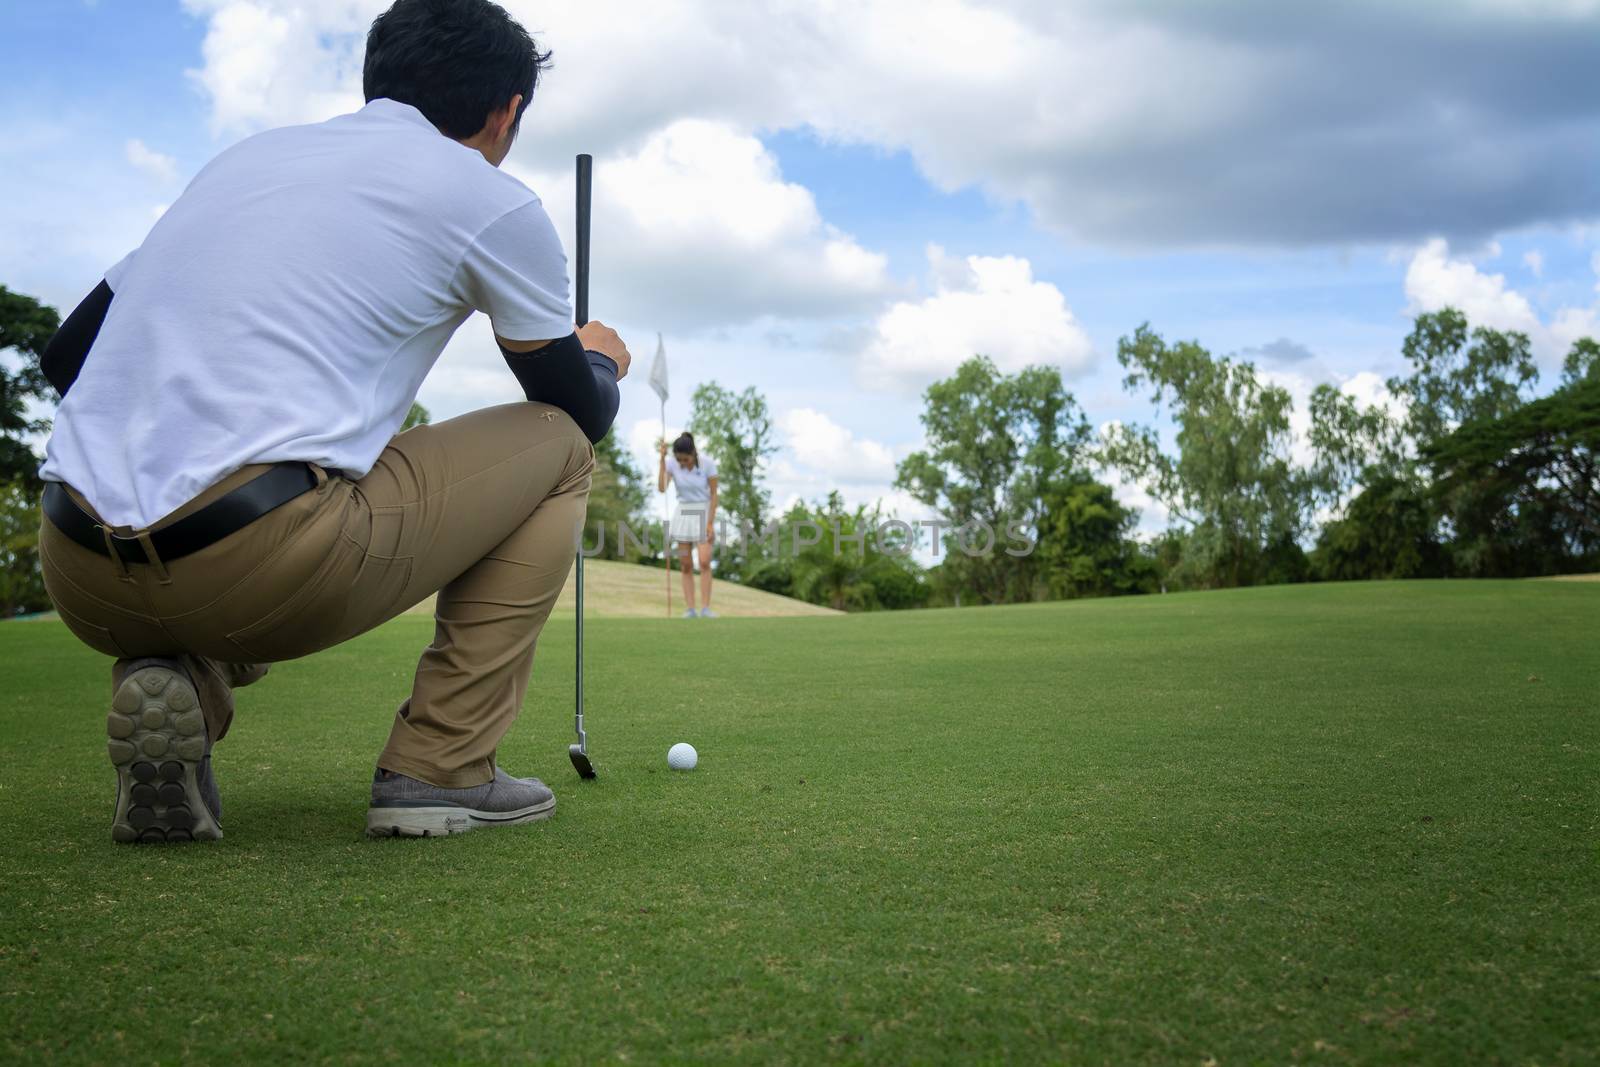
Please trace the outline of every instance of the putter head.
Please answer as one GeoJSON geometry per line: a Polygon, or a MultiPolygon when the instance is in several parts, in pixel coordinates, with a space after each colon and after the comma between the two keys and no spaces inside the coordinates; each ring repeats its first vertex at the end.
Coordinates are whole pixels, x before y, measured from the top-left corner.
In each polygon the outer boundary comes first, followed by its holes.
{"type": "Polygon", "coordinates": [[[592,762],[579,744],[571,744],[569,748],[569,756],[580,778],[586,780],[594,780],[597,776],[592,762]]]}

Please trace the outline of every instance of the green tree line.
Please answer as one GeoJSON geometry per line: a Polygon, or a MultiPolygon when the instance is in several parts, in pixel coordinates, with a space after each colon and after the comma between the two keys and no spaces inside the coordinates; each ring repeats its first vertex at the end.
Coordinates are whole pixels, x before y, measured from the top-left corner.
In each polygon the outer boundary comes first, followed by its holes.
{"type": "MultiPolygon", "coordinates": [[[[848,611],[1000,603],[1315,580],[1524,576],[1600,570],[1600,344],[1588,337],[1573,343],[1554,390],[1537,396],[1539,374],[1527,335],[1472,326],[1459,310],[1419,314],[1400,349],[1408,371],[1387,381],[1393,407],[1365,405],[1328,384],[1309,397],[1309,460],[1296,460],[1292,397],[1243,359],[1215,355],[1195,340],[1170,343],[1146,325],[1120,340],[1116,354],[1128,393],[1147,399],[1163,422],[1111,426],[1098,434],[1054,367],[1036,365],[1008,375],[978,354],[922,395],[924,446],[898,463],[895,485],[937,515],[945,546],[927,568],[914,561],[911,532],[879,505],[847,507],[839,493],[774,514],[765,472],[776,447],[770,409],[760,392],[704,383],[692,394],[690,427],[703,451],[717,458],[726,528],[751,534],[720,539],[714,559],[719,576],[848,611]],[[1118,501],[1113,481],[1141,485],[1170,517],[1158,536],[1135,537],[1139,514],[1118,501]],[[1028,551],[957,551],[970,531],[988,531],[1002,545],[1027,544],[1028,551]],[[791,533],[762,536],[774,522],[791,533]]],[[[32,445],[50,426],[38,413],[53,397],[37,361],[60,322],[55,310],[0,286],[0,616],[48,608],[37,565],[38,459],[32,445]]],[[[606,536],[605,554],[663,566],[660,537],[616,545],[617,524],[655,532],[654,485],[610,434],[599,445],[589,512],[589,545],[606,536]]],[[[418,403],[404,427],[427,423],[430,414],[418,403]]]]}
{"type": "MultiPolygon", "coordinates": [[[[895,485],[937,514],[945,528],[1021,529],[1035,545],[1029,554],[947,552],[925,569],[900,554],[860,550],[854,526],[893,518],[871,508],[845,509],[840,496],[790,509],[781,520],[841,530],[798,550],[782,539],[718,546],[723,575],[813,602],[859,610],[932,604],[986,604],[1320,580],[1529,576],[1600,570],[1600,345],[1588,337],[1573,343],[1554,391],[1535,397],[1539,374],[1527,335],[1472,326],[1455,308],[1418,315],[1400,350],[1408,370],[1386,382],[1393,406],[1365,405],[1331,385],[1317,386],[1309,400],[1308,460],[1297,460],[1289,391],[1264,379],[1250,361],[1215,355],[1196,341],[1170,343],[1145,325],[1120,340],[1117,352],[1126,390],[1151,402],[1162,424],[1113,425],[1097,436],[1054,367],[1035,366],[1007,375],[980,354],[923,393],[924,447],[899,463],[895,485]],[[1117,500],[1113,480],[1141,485],[1169,516],[1168,528],[1154,537],[1135,538],[1138,515],[1117,500]]],[[[765,401],[751,389],[736,397],[712,383],[696,393],[694,423],[706,439],[744,460],[722,468],[724,499],[740,499],[740,521],[759,531],[767,519],[761,460],[771,451],[765,401]]]]}

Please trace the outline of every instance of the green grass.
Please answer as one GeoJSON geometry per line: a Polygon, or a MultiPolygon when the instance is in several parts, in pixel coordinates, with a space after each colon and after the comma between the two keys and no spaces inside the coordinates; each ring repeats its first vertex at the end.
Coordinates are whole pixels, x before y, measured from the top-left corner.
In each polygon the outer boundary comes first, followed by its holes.
{"type": "Polygon", "coordinates": [[[1600,650],[1600,586],[1554,583],[1334,585],[995,609],[724,622],[597,621],[590,626],[589,710],[600,781],[581,785],[568,766],[571,635],[565,625],[546,635],[525,714],[500,753],[510,770],[551,780],[561,805],[547,824],[441,840],[368,842],[360,837],[371,763],[430,624],[406,618],[330,653],[282,666],[241,697],[235,731],[217,751],[227,837],[216,845],[134,850],[109,844],[111,776],[103,751],[104,663],[53,622],[0,626],[0,804],[0,1057],[24,1062],[327,1061],[783,1062],[1594,1063],[1600,1046],[1600,650]],[[700,748],[696,772],[669,773],[664,752],[677,739],[700,748]]]}

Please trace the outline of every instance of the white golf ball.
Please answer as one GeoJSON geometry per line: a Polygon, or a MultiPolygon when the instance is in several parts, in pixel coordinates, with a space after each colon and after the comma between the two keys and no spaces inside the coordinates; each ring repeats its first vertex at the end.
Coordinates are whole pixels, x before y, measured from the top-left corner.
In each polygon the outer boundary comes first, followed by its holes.
{"type": "Polygon", "coordinates": [[[695,748],[687,743],[680,742],[671,746],[667,755],[668,766],[676,770],[691,770],[696,766],[698,757],[695,748]]]}

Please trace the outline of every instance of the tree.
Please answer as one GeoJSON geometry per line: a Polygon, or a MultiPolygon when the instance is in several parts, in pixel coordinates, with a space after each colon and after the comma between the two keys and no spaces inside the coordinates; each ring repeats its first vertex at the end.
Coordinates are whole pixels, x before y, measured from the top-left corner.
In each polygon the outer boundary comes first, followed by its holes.
{"type": "Polygon", "coordinates": [[[1174,577],[1180,568],[1184,552],[1184,531],[1170,526],[1142,545],[1145,554],[1155,567],[1159,582],[1159,592],[1166,593],[1171,588],[1181,588],[1174,577]]]}
{"type": "MultiPolygon", "coordinates": [[[[1322,502],[1341,517],[1325,527],[1315,555],[1319,576],[1339,578],[1542,573],[1568,557],[1561,547],[1574,537],[1553,527],[1572,518],[1538,483],[1550,474],[1525,470],[1529,481],[1512,492],[1509,483],[1484,476],[1510,442],[1487,440],[1488,426],[1512,432],[1538,375],[1525,334],[1473,327],[1459,310],[1448,308],[1418,316],[1402,347],[1411,371],[1386,383],[1406,412],[1397,420],[1378,407],[1363,408],[1329,386],[1319,387],[1312,400],[1313,481],[1322,502]],[[1462,449],[1470,438],[1472,476],[1460,469],[1448,485],[1430,485],[1429,457],[1444,458],[1443,443],[1456,439],[1453,461],[1469,461],[1462,449]]],[[[1600,346],[1581,338],[1566,359],[1564,381],[1570,384],[1600,373],[1600,346]]]]}
{"type": "Polygon", "coordinates": [[[1117,502],[1112,488],[1081,473],[1063,481],[1052,494],[1037,549],[1050,596],[1061,599],[1156,591],[1158,584],[1155,565],[1141,553],[1138,544],[1129,538],[1138,514],[1117,502]]]}
{"type": "Polygon", "coordinates": [[[1583,384],[1600,380],[1600,344],[1587,337],[1575,342],[1565,360],[1562,389],[1538,401],[1526,399],[1539,378],[1527,335],[1472,326],[1459,310],[1448,308],[1418,317],[1402,348],[1412,373],[1390,379],[1389,388],[1406,405],[1407,473],[1420,486],[1425,468],[1434,478],[1427,500],[1448,535],[1449,570],[1467,576],[1507,576],[1541,574],[1588,565],[1596,550],[1594,523],[1593,440],[1584,430],[1584,420],[1594,416],[1583,384]]]}
{"type": "Polygon", "coordinates": [[[918,607],[927,603],[929,589],[917,565],[910,559],[908,537],[892,526],[886,528],[880,506],[847,508],[836,490],[824,502],[812,508],[797,502],[784,517],[789,540],[779,539],[774,559],[764,561],[757,575],[759,587],[838,610],[861,611],[918,607]],[[772,584],[779,574],[787,575],[787,584],[773,589],[772,584]],[[795,531],[814,536],[795,537],[795,531]]]}
{"type": "Polygon", "coordinates": [[[1600,379],[1600,342],[1586,336],[1575,341],[1564,362],[1563,382],[1569,384],[1585,380],[1600,379]]]}
{"type": "Polygon", "coordinates": [[[625,526],[644,540],[655,523],[644,514],[649,497],[643,476],[629,455],[621,446],[613,429],[595,445],[596,460],[588,501],[586,542],[593,551],[598,536],[604,536],[602,555],[614,558],[629,558],[636,562],[650,556],[633,541],[623,542],[619,527],[625,526]],[[596,533],[596,529],[603,529],[603,535],[596,533]]]}
{"type": "Polygon", "coordinates": [[[61,323],[55,310],[30,297],[0,287],[0,617],[49,608],[38,560],[40,458],[30,449],[27,438],[49,432],[50,419],[28,417],[29,402],[53,398],[53,392],[40,367],[40,357],[61,323]]]}
{"type": "Polygon", "coordinates": [[[0,360],[0,483],[21,482],[30,490],[37,491],[41,486],[38,477],[39,458],[27,444],[26,437],[47,433],[51,425],[48,418],[29,419],[27,409],[30,401],[49,399],[54,395],[40,367],[39,360],[46,346],[60,327],[57,311],[31,298],[0,286],[0,354],[14,351],[20,358],[20,366],[11,369],[9,360],[0,360]]]}
{"type": "Polygon", "coordinates": [[[1439,540],[1437,517],[1424,489],[1413,482],[1391,474],[1375,478],[1351,501],[1343,518],[1328,523],[1323,529],[1312,557],[1316,576],[1325,580],[1436,578],[1448,575],[1447,547],[1439,540]]]}
{"type": "Polygon", "coordinates": [[[1130,479],[1142,482],[1187,528],[1178,581],[1203,587],[1247,585],[1286,568],[1272,563],[1272,556],[1283,557],[1302,535],[1311,510],[1314,483],[1291,463],[1290,396],[1286,390],[1259,382],[1253,364],[1215,357],[1194,341],[1169,345],[1146,325],[1119,342],[1118,360],[1129,372],[1123,383],[1129,391],[1148,386],[1153,404],[1169,404],[1177,427],[1175,456],[1164,451],[1158,434],[1149,427],[1113,426],[1106,434],[1100,456],[1130,479]]]}
{"type": "Polygon", "coordinates": [[[416,426],[429,424],[431,420],[431,414],[428,409],[414,400],[400,429],[401,433],[416,426]]]}
{"type": "Polygon", "coordinates": [[[1451,513],[1456,535],[1455,554],[1461,572],[1477,576],[1520,576],[1586,568],[1600,562],[1600,375],[1586,374],[1552,394],[1498,415],[1469,420],[1431,445],[1424,454],[1435,475],[1435,491],[1451,513]]]}
{"type": "Polygon", "coordinates": [[[50,606],[39,565],[38,542],[40,519],[37,490],[21,480],[0,484],[0,619],[27,612],[47,610],[50,606]]]}
{"type": "MultiPolygon", "coordinates": [[[[713,457],[718,467],[719,505],[733,521],[734,528],[759,531],[771,499],[763,484],[764,463],[776,450],[768,406],[764,396],[752,387],[736,394],[712,381],[699,386],[692,395],[690,429],[695,436],[697,448],[713,457]]],[[[717,547],[719,570],[723,577],[736,578],[749,566],[751,549],[742,539],[736,545],[719,541],[717,547]]]]}
{"type": "Polygon", "coordinates": [[[1353,397],[1326,383],[1314,388],[1310,401],[1311,426],[1308,438],[1314,457],[1310,473],[1313,488],[1324,503],[1338,511],[1352,492],[1383,479],[1402,477],[1408,470],[1403,428],[1384,408],[1374,405],[1362,407],[1353,397]]]}
{"type": "Polygon", "coordinates": [[[1533,360],[1529,338],[1520,332],[1502,332],[1480,327],[1471,329],[1465,315],[1452,307],[1418,316],[1401,349],[1412,368],[1410,376],[1389,378],[1387,388],[1408,406],[1404,427],[1419,451],[1432,445],[1455,427],[1466,422],[1492,420],[1507,414],[1523,403],[1523,392],[1537,383],[1538,371],[1533,360]]]}
{"type": "Polygon", "coordinates": [[[1013,528],[1039,538],[1052,529],[1050,507],[1064,498],[1063,481],[1076,478],[1090,434],[1088,424],[1054,367],[1029,367],[1012,376],[1001,374],[990,358],[978,356],[963,363],[952,377],[927,388],[922,420],[928,447],[907,457],[897,467],[896,485],[938,512],[951,527],[970,530],[983,543],[993,539],[992,549],[975,555],[951,551],[940,565],[941,582],[966,591],[977,602],[1002,603],[1048,596],[1036,555],[1007,554],[1013,528]]]}

